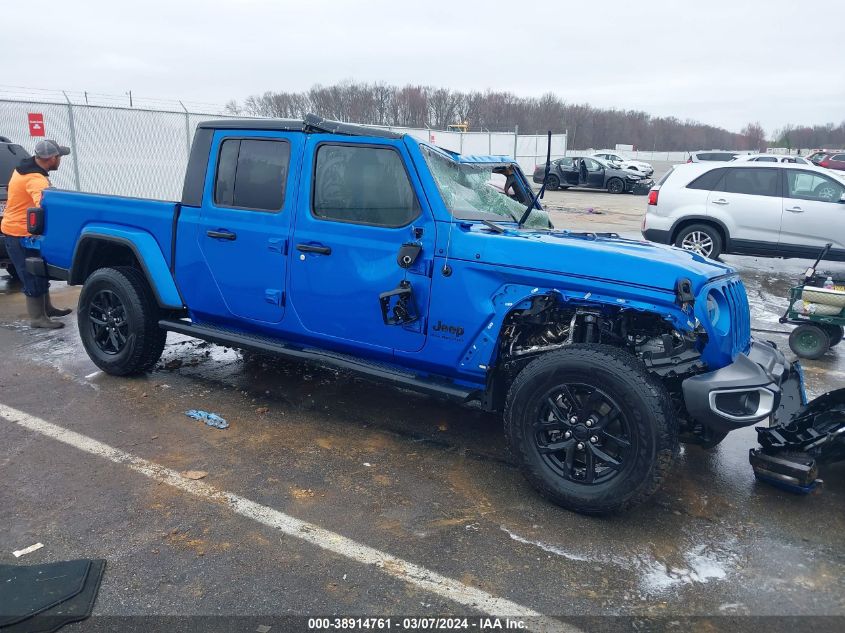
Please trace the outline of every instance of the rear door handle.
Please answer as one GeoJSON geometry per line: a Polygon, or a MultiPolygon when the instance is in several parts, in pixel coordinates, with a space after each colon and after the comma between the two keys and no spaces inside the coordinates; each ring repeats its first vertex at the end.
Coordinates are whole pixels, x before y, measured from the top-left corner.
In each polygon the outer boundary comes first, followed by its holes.
{"type": "Polygon", "coordinates": [[[794,213],[803,213],[803,209],[800,207],[796,206],[791,208],[788,208],[785,210],[794,213]]]}
{"type": "Polygon", "coordinates": [[[235,233],[223,229],[219,230],[207,230],[207,236],[216,239],[220,239],[232,241],[236,240],[237,236],[235,233]]]}
{"type": "Polygon", "coordinates": [[[713,201],[714,204],[724,205],[728,205],[729,203],[727,200],[723,199],[718,199],[713,201]]]}
{"type": "Polygon", "coordinates": [[[298,244],[296,248],[301,252],[313,253],[325,255],[330,255],[332,251],[330,247],[319,244],[298,244]]]}

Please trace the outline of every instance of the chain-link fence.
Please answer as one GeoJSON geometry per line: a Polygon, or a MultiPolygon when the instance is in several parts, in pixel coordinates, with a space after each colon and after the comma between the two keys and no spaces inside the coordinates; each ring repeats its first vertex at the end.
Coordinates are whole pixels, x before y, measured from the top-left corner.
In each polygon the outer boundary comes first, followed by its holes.
{"type": "MultiPolygon", "coordinates": [[[[129,108],[0,99],[0,133],[31,152],[40,137],[30,137],[29,114],[40,114],[43,118],[45,136],[72,147],[72,154],[64,158],[61,169],[50,176],[54,186],[86,192],[174,200],[179,198],[194,131],[198,123],[210,119],[231,118],[222,115],[129,108]]],[[[529,177],[535,165],[545,161],[547,142],[546,135],[519,135],[515,133],[460,132],[392,127],[391,129],[463,154],[500,155],[514,157],[529,177]]],[[[552,158],[563,156],[566,151],[566,134],[552,136],[552,158]]]]}

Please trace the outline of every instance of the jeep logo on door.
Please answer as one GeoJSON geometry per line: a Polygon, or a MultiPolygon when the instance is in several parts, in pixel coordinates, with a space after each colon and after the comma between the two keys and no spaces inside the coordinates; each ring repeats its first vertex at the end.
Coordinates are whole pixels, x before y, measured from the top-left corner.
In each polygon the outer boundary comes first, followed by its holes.
{"type": "Polygon", "coordinates": [[[446,324],[439,320],[437,323],[432,329],[436,336],[443,338],[448,338],[461,339],[464,333],[464,327],[446,324]]]}

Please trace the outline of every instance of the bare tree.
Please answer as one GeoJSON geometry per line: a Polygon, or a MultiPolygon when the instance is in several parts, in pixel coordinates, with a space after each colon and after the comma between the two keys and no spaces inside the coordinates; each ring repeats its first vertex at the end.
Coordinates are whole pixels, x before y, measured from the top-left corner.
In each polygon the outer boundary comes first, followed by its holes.
{"type": "MultiPolygon", "coordinates": [[[[763,149],[766,144],[765,132],[759,123],[748,123],[740,134],[692,120],[680,120],[674,117],[655,117],[644,112],[596,108],[588,104],[567,103],[552,93],[538,98],[526,98],[502,91],[465,92],[420,85],[393,86],[345,81],[331,86],[315,85],[306,92],[268,92],[246,98],[242,107],[231,101],[232,111],[270,117],[299,118],[310,112],[327,118],[369,124],[446,129],[450,124],[467,122],[471,130],[512,131],[517,125],[522,133],[569,130],[569,148],[578,149],[612,147],[617,143],[631,144],[643,149],[686,150],[719,148],[728,149],[763,149]]],[[[831,124],[814,127],[787,125],[773,135],[779,145],[805,148],[845,146],[845,121],[837,126],[831,124]]]]}
{"type": "Polygon", "coordinates": [[[764,129],[759,122],[754,122],[746,125],[741,132],[742,136],[745,137],[745,145],[744,149],[759,151],[765,151],[766,145],[766,137],[764,129]]]}

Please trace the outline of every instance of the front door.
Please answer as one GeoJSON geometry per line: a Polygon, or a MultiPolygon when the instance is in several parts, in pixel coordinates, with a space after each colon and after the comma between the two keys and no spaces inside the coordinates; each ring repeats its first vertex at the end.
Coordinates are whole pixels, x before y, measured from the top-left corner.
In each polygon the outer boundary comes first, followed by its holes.
{"type": "MultiPolygon", "coordinates": [[[[392,350],[417,351],[424,346],[435,241],[435,228],[406,149],[400,140],[363,137],[344,142],[322,135],[312,135],[308,139],[303,160],[303,178],[292,245],[291,272],[291,305],[307,334],[337,348],[370,349],[384,355],[392,350]],[[386,324],[379,301],[381,294],[399,290],[404,280],[410,290],[408,304],[413,320],[386,324]],[[405,269],[396,261],[403,246],[408,245],[411,261],[405,269]],[[422,247],[414,258],[415,246],[422,247]]],[[[392,295],[391,306],[398,295],[392,295]]],[[[391,309],[388,318],[396,316],[391,309]]]]}
{"type": "Polygon", "coordinates": [[[783,217],[781,229],[780,244],[783,253],[815,258],[825,244],[832,243],[835,256],[845,256],[845,233],[842,229],[845,224],[845,204],[842,199],[845,188],[834,179],[819,173],[796,169],[786,169],[785,195],[783,202],[783,217]]]}
{"type": "Polygon", "coordinates": [[[586,187],[593,188],[604,188],[604,168],[599,162],[590,158],[583,158],[584,167],[581,171],[581,175],[583,180],[581,184],[586,187]]]}
{"type": "Polygon", "coordinates": [[[209,177],[213,179],[209,194],[204,197],[196,234],[199,250],[217,288],[207,288],[208,306],[196,306],[208,316],[221,321],[246,319],[266,323],[277,323],[282,320],[285,308],[286,245],[295,197],[287,195],[291,159],[301,148],[300,136],[283,133],[229,132],[224,130],[216,132],[211,150],[212,166],[209,177]]]}

